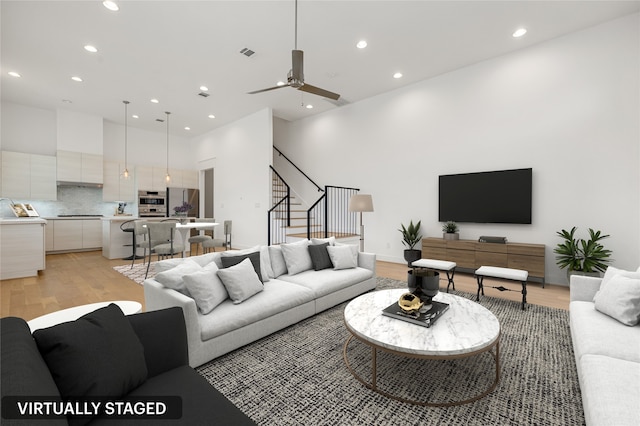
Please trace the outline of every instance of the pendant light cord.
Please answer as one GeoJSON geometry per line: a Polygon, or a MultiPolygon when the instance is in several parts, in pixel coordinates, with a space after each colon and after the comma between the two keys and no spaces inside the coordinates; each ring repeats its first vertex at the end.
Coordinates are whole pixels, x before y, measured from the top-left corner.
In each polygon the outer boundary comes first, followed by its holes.
{"type": "Polygon", "coordinates": [[[124,131],[125,151],[125,173],[127,170],[127,161],[128,141],[127,134],[128,124],[128,120],[127,122],[128,116],[127,110],[128,104],[131,102],[124,100],[123,102],[125,105],[125,114],[124,121],[125,127],[124,131]]]}
{"type": "Polygon", "coordinates": [[[169,118],[170,112],[164,112],[167,116],[166,122],[167,122],[166,130],[167,130],[166,156],[167,158],[166,163],[166,167],[167,181],[169,177],[169,170],[168,166],[169,156],[169,118]]]}

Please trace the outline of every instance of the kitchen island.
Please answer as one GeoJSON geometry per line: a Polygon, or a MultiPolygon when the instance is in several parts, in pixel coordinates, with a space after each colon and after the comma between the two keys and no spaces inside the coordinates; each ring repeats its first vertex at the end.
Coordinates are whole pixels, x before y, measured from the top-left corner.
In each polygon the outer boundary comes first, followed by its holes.
{"type": "Polygon", "coordinates": [[[0,218],[0,280],[37,276],[39,270],[45,270],[45,228],[47,221],[41,218],[0,218]]]}

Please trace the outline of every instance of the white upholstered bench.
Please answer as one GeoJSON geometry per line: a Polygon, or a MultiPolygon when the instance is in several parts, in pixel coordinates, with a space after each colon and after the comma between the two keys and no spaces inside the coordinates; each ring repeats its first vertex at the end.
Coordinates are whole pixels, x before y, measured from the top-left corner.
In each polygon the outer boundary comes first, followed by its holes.
{"type": "MultiPolygon", "coordinates": [[[[522,308],[524,311],[526,304],[526,293],[527,295],[526,285],[528,277],[528,272],[524,270],[487,266],[482,266],[475,271],[478,285],[477,298],[476,300],[479,301],[480,292],[484,297],[484,285],[483,281],[485,277],[498,278],[498,279],[507,280],[518,282],[522,285],[522,308]]],[[[517,291],[500,286],[499,287],[489,286],[500,291],[517,291]]]]}
{"type": "Polygon", "coordinates": [[[420,259],[411,263],[411,268],[424,268],[442,271],[446,272],[448,281],[447,288],[447,292],[449,292],[449,286],[452,286],[455,291],[455,285],[454,281],[455,269],[457,265],[455,262],[439,260],[431,259],[420,259]]]}

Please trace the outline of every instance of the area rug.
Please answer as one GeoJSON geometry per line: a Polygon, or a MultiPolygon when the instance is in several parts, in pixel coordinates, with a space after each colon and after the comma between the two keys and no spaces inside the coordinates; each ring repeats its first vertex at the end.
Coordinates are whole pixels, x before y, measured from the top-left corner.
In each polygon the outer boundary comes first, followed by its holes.
{"type": "MultiPolygon", "coordinates": [[[[145,275],[147,271],[147,265],[140,263],[135,263],[132,268],[130,264],[126,265],[114,266],[113,269],[139,284],[142,285],[145,279],[145,275]]],[[[147,278],[151,278],[155,276],[155,270],[154,266],[156,262],[151,262],[147,278]]]]}
{"type": "MultiPolygon", "coordinates": [[[[343,359],[343,345],[349,334],[343,323],[344,303],[199,367],[197,371],[259,425],[418,425],[427,424],[462,425],[584,425],[581,397],[570,338],[568,311],[532,305],[522,312],[519,303],[485,295],[480,302],[495,314],[501,323],[502,332],[500,345],[501,379],[496,389],[486,397],[466,405],[443,408],[429,408],[397,402],[368,389],[355,379],[347,369],[343,359]]],[[[378,384],[396,395],[439,402],[463,398],[485,389],[494,377],[493,358],[487,353],[461,360],[429,361],[402,358],[378,353],[378,384]]],[[[371,349],[354,339],[349,346],[349,359],[363,377],[369,378],[371,349]]],[[[377,289],[406,287],[406,283],[379,277],[377,289]]],[[[475,295],[455,291],[460,296],[475,300],[475,295]]]]}

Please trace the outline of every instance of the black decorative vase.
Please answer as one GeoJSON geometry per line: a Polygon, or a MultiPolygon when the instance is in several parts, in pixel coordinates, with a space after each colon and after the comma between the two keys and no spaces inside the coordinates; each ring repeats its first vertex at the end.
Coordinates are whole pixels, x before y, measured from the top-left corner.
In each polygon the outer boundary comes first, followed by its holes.
{"type": "Polygon", "coordinates": [[[407,262],[407,266],[411,267],[411,263],[421,258],[421,250],[413,249],[408,249],[404,250],[404,258],[407,262]]]}
{"type": "Polygon", "coordinates": [[[439,272],[427,269],[416,269],[408,271],[408,287],[410,292],[417,296],[426,304],[431,304],[432,299],[439,293],[439,272]]]}

